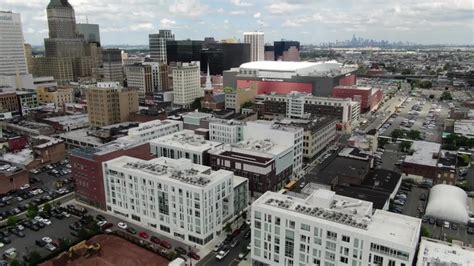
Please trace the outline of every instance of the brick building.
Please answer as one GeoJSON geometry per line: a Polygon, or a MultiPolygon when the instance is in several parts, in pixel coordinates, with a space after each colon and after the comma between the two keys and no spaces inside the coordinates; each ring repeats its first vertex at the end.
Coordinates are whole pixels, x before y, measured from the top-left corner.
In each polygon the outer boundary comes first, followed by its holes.
{"type": "Polygon", "coordinates": [[[19,165],[14,164],[6,161],[0,160],[0,194],[3,194],[15,189],[19,189],[22,185],[29,184],[29,173],[24,168],[19,165]]]}
{"type": "Polygon", "coordinates": [[[65,154],[66,150],[64,141],[62,139],[58,139],[45,136],[38,136],[33,138],[32,139],[32,147],[35,159],[39,160],[41,164],[49,164],[59,162],[65,159],[65,154]]]}
{"type": "Polygon", "coordinates": [[[355,101],[359,101],[361,104],[361,112],[364,113],[372,110],[378,107],[379,103],[383,100],[383,94],[382,90],[370,87],[346,86],[335,86],[332,91],[332,97],[339,98],[350,98],[355,101]]]}
{"type": "Polygon", "coordinates": [[[92,147],[74,149],[70,157],[72,169],[72,176],[75,182],[76,196],[77,199],[91,205],[106,210],[106,203],[104,181],[102,167],[102,163],[125,155],[145,160],[149,160],[153,157],[150,154],[150,147],[148,143],[137,144],[129,143],[124,143],[115,141],[99,147],[92,148],[92,147]]]}

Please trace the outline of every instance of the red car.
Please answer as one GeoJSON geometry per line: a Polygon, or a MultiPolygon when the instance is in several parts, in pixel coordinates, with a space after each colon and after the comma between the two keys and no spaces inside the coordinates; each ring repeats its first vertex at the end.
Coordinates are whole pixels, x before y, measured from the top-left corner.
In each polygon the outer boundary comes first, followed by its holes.
{"type": "Polygon", "coordinates": [[[170,243],[164,240],[162,240],[160,244],[161,246],[167,249],[171,249],[172,247],[170,243]]]}
{"type": "Polygon", "coordinates": [[[194,252],[192,251],[191,250],[188,254],[188,256],[195,260],[200,260],[200,256],[194,252]]]}
{"type": "Polygon", "coordinates": [[[159,238],[155,236],[151,236],[150,241],[156,244],[161,245],[161,240],[159,238]]]}
{"type": "Polygon", "coordinates": [[[112,223],[106,223],[100,227],[104,230],[108,229],[114,226],[113,225],[112,223]]]}
{"type": "Polygon", "coordinates": [[[236,237],[237,236],[241,233],[240,229],[236,229],[232,234],[232,236],[236,237]]]}
{"type": "Polygon", "coordinates": [[[148,239],[149,237],[148,233],[147,233],[143,231],[142,231],[138,233],[139,237],[143,238],[144,239],[148,239]]]}

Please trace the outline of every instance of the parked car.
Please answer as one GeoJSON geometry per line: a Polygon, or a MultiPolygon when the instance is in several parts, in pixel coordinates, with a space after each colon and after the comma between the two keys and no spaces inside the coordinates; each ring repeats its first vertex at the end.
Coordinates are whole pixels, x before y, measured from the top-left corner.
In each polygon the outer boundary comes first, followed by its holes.
{"type": "Polygon", "coordinates": [[[140,237],[144,239],[148,239],[149,238],[149,234],[143,231],[142,231],[138,233],[139,237],[140,237]]]}
{"type": "Polygon", "coordinates": [[[127,230],[127,226],[128,227],[126,223],[122,222],[119,222],[117,225],[118,227],[125,230],[126,228],[127,230]]]}
{"type": "Polygon", "coordinates": [[[132,227],[129,227],[126,229],[128,233],[129,232],[131,234],[136,234],[137,232],[137,230],[132,227]]]}
{"type": "Polygon", "coordinates": [[[155,236],[151,236],[150,240],[151,242],[156,244],[159,245],[161,244],[161,240],[157,237],[155,236]]]}
{"type": "Polygon", "coordinates": [[[171,249],[172,247],[172,246],[168,241],[164,240],[162,240],[160,244],[161,246],[167,249],[171,249]]]}
{"type": "Polygon", "coordinates": [[[56,248],[53,244],[49,243],[45,245],[45,247],[48,251],[52,252],[56,250],[56,248]]]}
{"type": "Polygon", "coordinates": [[[99,215],[96,216],[96,219],[100,221],[105,221],[106,219],[104,216],[99,214],[99,215]]]}
{"type": "Polygon", "coordinates": [[[47,243],[41,239],[39,239],[35,241],[35,244],[40,247],[44,247],[47,243]]]}
{"type": "Polygon", "coordinates": [[[240,242],[238,239],[235,239],[235,240],[231,242],[230,246],[233,248],[237,246],[240,242]]]}
{"type": "Polygon", "coordinates": [[[185,249],[182,247],[177,247],[176,246],[175,251],[179,254],[185,255],[187,253],[186,249],[185,249]]]}
{"type": "Polygon", "coordinates": [[[191,250],[188,254],[189,257],[195,260],[200,260],[200,256],[194,252],[192,251],[191,250]]]}

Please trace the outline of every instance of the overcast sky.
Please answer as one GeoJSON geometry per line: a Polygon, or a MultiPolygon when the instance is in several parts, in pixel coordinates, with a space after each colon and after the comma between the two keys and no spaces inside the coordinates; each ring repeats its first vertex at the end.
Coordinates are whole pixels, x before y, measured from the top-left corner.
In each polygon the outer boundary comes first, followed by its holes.
{"type": "MultiPolygon", "coordinates": [[[[242,32],[262,29],[265,33],[265,42],[283,39],[299,40],[303,44],[351,39],[353,34],[361,37],[394,41],[407,41],[425,44],[441,43],[446,44],[474,44],[474,0],[468,0],[248,0],[69,0],[75,9],[77,22],[86,22],[87,16],[89,23],[95,23],[100,25],[101,40],[103,44],[148,44],[148,34],[163,28],[172,29],[178,39],[202,39],[207,36],[212,36],[218,39],[233,37],[243,39],[242,32]]],[[[33,44],[43,44],[43,40],[48,34],[45,8],[50,0],[3,0],[0,7],[21,14],[23,24],[25,40],[33,44]]]]}

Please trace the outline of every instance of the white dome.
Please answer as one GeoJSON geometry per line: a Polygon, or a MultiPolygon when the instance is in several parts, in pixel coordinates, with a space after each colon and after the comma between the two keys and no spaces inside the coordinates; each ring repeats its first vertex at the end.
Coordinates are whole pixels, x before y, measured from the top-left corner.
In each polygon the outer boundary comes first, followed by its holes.
{"type": "Polygon", "coordinates": [[[426,208],[426,216],[433,217],[439,219],[462,224],[467,224],[469,219],[468,210],[468,198],[466,192],[458,187],[450,185],[440,184],[431,188],[430,193],[428,204],[426,208]]]}

